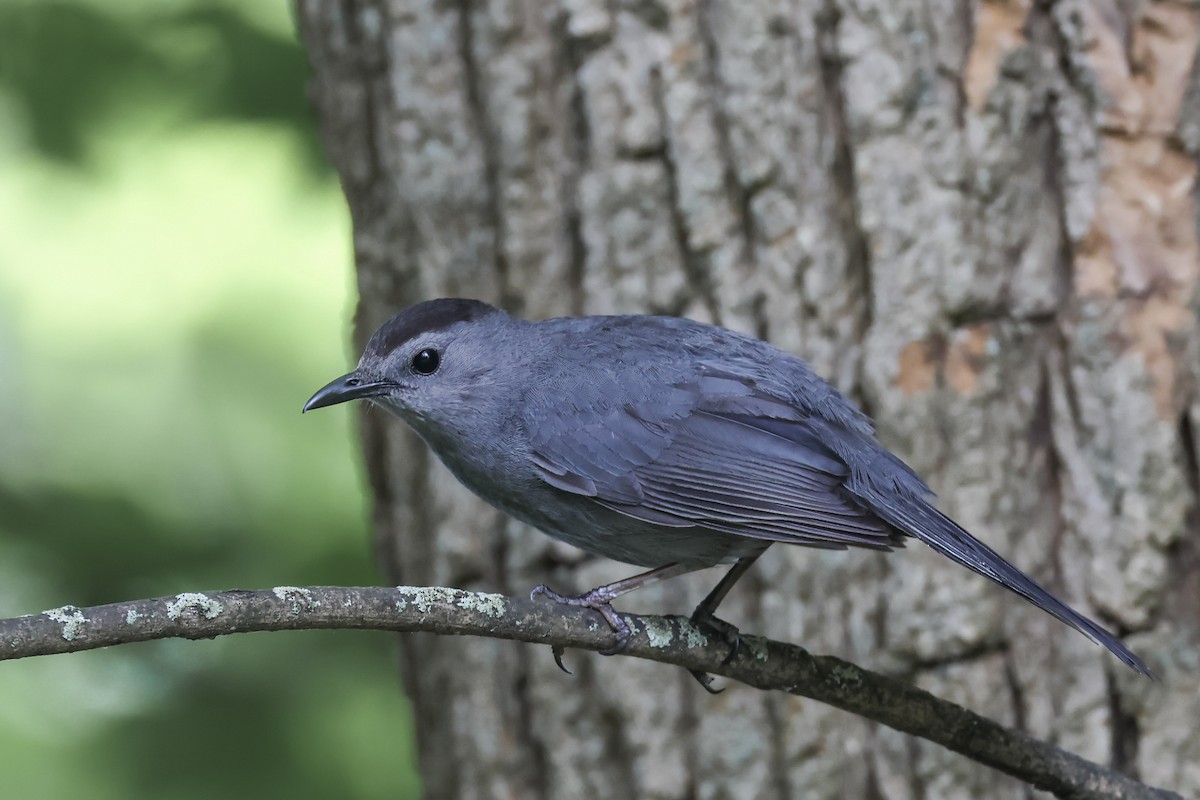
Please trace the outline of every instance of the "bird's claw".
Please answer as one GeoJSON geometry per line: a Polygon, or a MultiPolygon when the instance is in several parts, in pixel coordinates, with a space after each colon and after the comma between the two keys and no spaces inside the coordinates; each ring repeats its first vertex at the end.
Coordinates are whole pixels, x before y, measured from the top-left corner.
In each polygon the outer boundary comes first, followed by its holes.
{"type": "Polygon", "coordinates": [[[552,654],[556,664],[561,671],[569,675],[573,675],[572,671],[565,666],[562,660],[565,651],[561,645],[552,645],[552,654]]]}
{"type": "MultiPolygon", "coordinates": [[[[617,637],[613,645],[598,652],[602,655],[609,656],[619,654],[627,648],[631,632],[629,625],[611,606],[612,595],[603,586],[580,595],[563,595],[542,584],[535,587],[530,594],[531,601],[540,596],[544,596],[556,602],[566,605],[592,609],[600,614],[617,637]]],[[[555,657],[561,669],[562,667],[560,657],[555,657]]]]}
{"type": "Polygon", "coordinates": [[[712,695],[716,695],[722,693],[726,687],[716,688],[712,688],[713,676],[708,673],[698,670],[687,670],[700,684],[705,691],[712,695]]]}

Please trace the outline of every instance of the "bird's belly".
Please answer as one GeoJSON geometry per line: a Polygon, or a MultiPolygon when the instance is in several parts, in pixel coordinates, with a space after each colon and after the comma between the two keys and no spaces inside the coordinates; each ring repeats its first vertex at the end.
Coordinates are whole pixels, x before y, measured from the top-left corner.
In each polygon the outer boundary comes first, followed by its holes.
{"type": "Polygon", "coordinates": [[[506,502],[506,498],[487,499],[501,510],[551,536],[591,554],[652,569],[670,563],[683,563],[702,567],[728,563],[765,548],[766,542],[699,527],[681,528],[656,525],[630,517],[602,506],[587,498],[572,496],[547,487],[533,496],[542,496],[543,502],[536,504],[506,502]]]}
{"type": "Polygon", "coordinates": [[[491,505],[550,536],[594,555],[649,568],[677,562],[702,567],[732,562],[766,548],[767,542],[698,527],[681,528],[657,525],[613,511],[586,497],[559,490],[545,483],[527,465],[529,459],[517,457],[481,468],[478,458],[466,458],[442,442],[434,449],[460,482],[491,505]]]}

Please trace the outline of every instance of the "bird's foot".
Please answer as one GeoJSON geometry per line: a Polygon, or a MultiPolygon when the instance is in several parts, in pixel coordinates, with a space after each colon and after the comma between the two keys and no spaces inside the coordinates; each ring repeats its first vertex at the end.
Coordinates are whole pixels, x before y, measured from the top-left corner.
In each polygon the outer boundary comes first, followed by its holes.
{"type": "Polygon", "coordinates": [[[738,627],[711,614],[703,615],[693,614],[689,621],[695,626],[706,629],[714,633],[728,644],[730,649],[721,663],[722,667],[728,665],[736,656],[739,651],[741,643],[741,635],[738,627]]]}
{"type": "MultiPolygon", "coordinates": [[[[722,667],[730,663],[736,656],[740,648],[741,638],[739,629],[735,626],[708,613],[694,613],[690,619],[691,624],[711,631],[724,640],[731,647],[721,663],[722,667]]],[[[709,694],[718,694],[724,691],[724,687],[717,689],[712,688],[713,676],[707,673],[697,670],[689,670],[689,672],[709,694]]]]}
{"type": "MultiPolygon", "coordinates": [[[[599,651],[601,655],[613,655],[621,653],[627,648],[631,630],[628,624],[612,607],[611,602],[615,596],[607,587],[600,587],[579,595],[561,595],[543,584],[534,588],[530,594],[531,601],[542,595],[556,602],[571,606],[589,608],[599,613],[616,635],[616,642],[610,647],[599,651]]],[[[561,664],[561,651],[556,656],[556,663],[565,671],[570,672],[561,664]]]]}

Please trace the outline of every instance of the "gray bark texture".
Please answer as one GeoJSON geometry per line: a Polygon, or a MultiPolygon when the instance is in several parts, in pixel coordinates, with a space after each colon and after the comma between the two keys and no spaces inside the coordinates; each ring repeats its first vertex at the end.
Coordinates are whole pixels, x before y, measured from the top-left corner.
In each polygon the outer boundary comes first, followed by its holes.
{"type": "MultiPolygon", "coordinates": [[[[1196,173],[1200,139],[1200,10],[1194,2],[1116,0],[399,0],[393,2],[297,0],[301,31],[314,68],[313,99],[352,213],[359,291],[357,343],[399,307],[445,294],[480,297],[527,316],[643,311],[682,314],[754,333],[805,357],[876,419],[881,438],[927,478],[952,516],[1079,609],[1122,631],[1161,679],[1144,681],[1091,643],[1008,593],[916,545],[892,555],[773,547],[728,599],[721,615],[743,628],[899,676],[999,721],[1188,797],[1200,795],[1200,542],[1196,515],[1200,353],[1196,173]]],[[[683,671],[636,660],[567,653],[575,678],[559,673],[546,649],[497,640],[405,634],[402,671],[413,704],[429,798],[1029,798],[1039,793],[950,752],[809,701],[735,686],[711,698],[683,671]]],[[[635,571],[558,545],[476,501],[399,422],[368,412],[363,422],[380,563],[391,581],[520,593],[541,582],[579,591],[635,571]]],[[[630,612],[687,613],[719,577],[715,570],[639,591],[617,605],[630,612]]]]}

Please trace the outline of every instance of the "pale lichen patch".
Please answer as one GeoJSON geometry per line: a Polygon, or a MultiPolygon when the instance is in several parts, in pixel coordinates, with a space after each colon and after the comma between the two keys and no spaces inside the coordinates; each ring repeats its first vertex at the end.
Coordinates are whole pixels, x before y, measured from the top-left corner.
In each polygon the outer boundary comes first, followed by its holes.
{"type": "Polygon", "coordinates": [[[314,599],[310,590],[302,587],[284,586],[277,586],[272,589],[272,593],[280,600],[291,603],[292,613],[297,615],[302,612],[321,605],[320,600],[314,599]]]}
{"type": "Polygon", "coordinates": [[[832,671],[832,676],[835,683],[840,687],[861,685],[862,679],[862,675],[858,669],[850,665],[842,665],[835,667],[832,671]]]}
{"type": "Polygon", "coordinates": [[[438,605],[453,604],[459,593],[455,590],[443,587],[396,587],[399,592],[409,595],[413,603],[422,614],[427,613],[438,605]]]}
{"type": "Polygon", "coordinates": [[[224,610],[223,605],[218,601],[202,593],[189,592],[176,595],[175,599],[167,606],[167,615],[170,620],[177,621],[187,610],[194,610],[202,614],[205,619],[211,620],[220,615],[224,610]]]}
{"type": "Polygon", "coordinates": [[[125,618],[127,624],[133,625],[144,616],[134,608],[132,608],[127,611],[125,618]]]}
{"type": "Polygon", "coordinates": [[[467,593],[458,599],[457,604],[461,609],[477,611],[492,618],[501,618],[507,610],[506,598],[502,595],[497,594],[467,593]]]}
{"type": "Polygon", "coordinates": [[[685,626],[686,641],[688,648],[706,647],[709,643],[708,638],[697,628],[693,625],[689,624],[685,626]]]}
{"type": "Polygon", "coordinates": [[[756,637],[747,637],[742,639],[742,646],[746,648],[753,656],[756,661],[765,663],[768,659],[768,652],[764,640],[756,637]]]}
{"type": "Polygon", "coordinates": [[[658,648],[664,648],[669,647],[674,638],[672,626],[657,621],[649,620],[644,620],[644,627],[651,647],[658,648]]]}
{"type": "Polygon", "coordinates": [[[41,612],[50,619],[62,625],[61,637],[68,642],[75,640],[80,633],[82,626],[86,625],[89,621],[77,607],[69,605],[41,612]]]}

